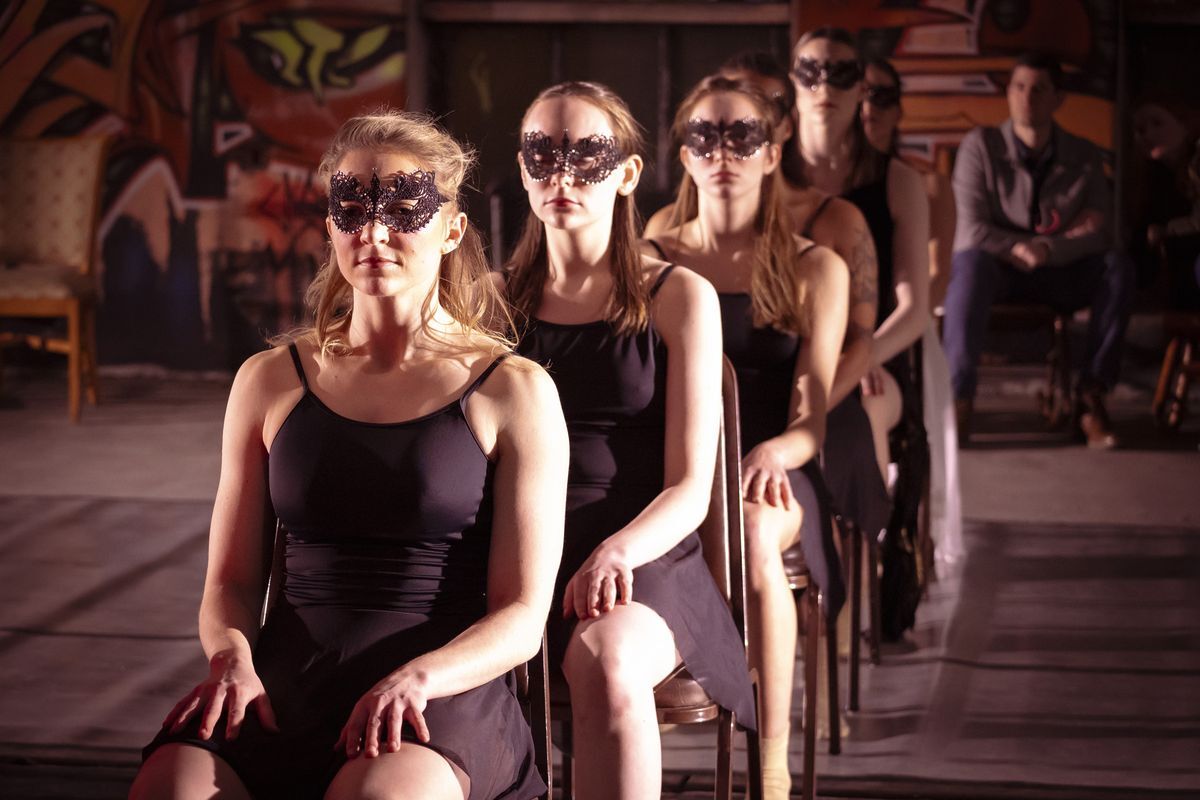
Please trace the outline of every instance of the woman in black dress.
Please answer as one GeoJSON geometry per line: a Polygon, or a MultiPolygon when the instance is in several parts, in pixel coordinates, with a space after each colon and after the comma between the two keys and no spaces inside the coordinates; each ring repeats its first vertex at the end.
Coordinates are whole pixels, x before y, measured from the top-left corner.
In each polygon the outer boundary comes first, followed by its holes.
{"type": "Polygon", "coordinates": [[[570,688],[574,741],[583,746],[574,753],[580,798],[659,798],[661,785],[661,753],[652,689],[682,662],[713,699],[733,711],[741,724],[754,725],[754,711],[744,652],[728,609],[707,569],[696,532],[708,509],[719,430],[721,365],[720,311],[711,285],[691,272],[639,254],[633,197],[641,172],[641,136],[624,101],[599,84],[572,82],[542,91],[524,115],[519,163],[532,210],[507,272],[507,290],[524,330],[518,351],[546,366],[559,389],[570,436],[571,452],[564,553],[556,597],[562,605],[549,624],[550,649],[570,688]]]}
{"type": "Polygon", "coordinates": [[[675,202],[677,224],[650,243],[709,279],[719,292],[725,352],[737,369],[741,410],[751,665],[759,670],[763,775],[767,800],[786,799],[790,785],[787,759],[797,627],[796,612],[780,554],[799,540],[814,579],[825,595],[830,612],[836,613],[845,595],[815,460],[824,439],[826,410],[847,323],[850,278],[844,261],[835,252],[794,235],[783,200],[779,145],[774,143],[769,99],[752,83],[716,77],[703,80],[680,105],[674,124],[686,173],[675,202]]]}
{"type": "Polygon", "coordinates": [[[472,158],[423,116],[384,112],[349,120],[337,133],[318,170],[330,188],[328,226],[332,253],[310,288],[316,324],[284,345],[248,359],[234,381],[225,422],[221,476],[210,534],[209,566],[200,613],[200,634],[211,672],[168,715],[133,786],[131,797],[387,798],[533,798],[546,788],[533,765],[532,741],[506,674],[538,649],[560,551],[567,441],[557,396],[543,369],[512,355],[505,337],[488,328],[501,304],[487,275],[478,240],[458,205],[458,191],[472,158]],[[283,592],[259,630],[265,560],[262,531],[268,500],[287,531],[283,592]]]}
{"type": "MultiPolygon", "coordinates": [[[[796,87],[797,131],[784,161],[794,179],[852,201],[864,215],[874,240],[878,267],[879,296],[870,367],[861,382],[862,404],[871,422],[880,469],[884,471],[888,458],[887,432],[901,419],[902,399],[900,381],[908,380],[902,356],[923,334],[929,322],[929,206],[920,174],[901,160],[876,150],[867,142],[859,111],[864,95],[864,72],[851,35],[839,28],[819,28],[800,37],[793,49],[792,79],[796,87]]],[[[831,428],[830,459],[837,459],[836,431],[831,428]]],[[[837,471],[837,465],[827,461],[826,470],[837,471]]]]}

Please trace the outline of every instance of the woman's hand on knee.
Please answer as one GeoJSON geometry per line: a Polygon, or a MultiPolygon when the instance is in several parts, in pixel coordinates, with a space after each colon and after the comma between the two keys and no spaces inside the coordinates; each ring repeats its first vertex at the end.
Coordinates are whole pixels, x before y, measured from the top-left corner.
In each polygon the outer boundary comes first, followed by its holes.
{"type": "Polygon", "coordinates": [[[742,490],[744,499],[748,502],[761,503],[790,510],[794,501],[783,452],[768,439],[755,447],[742,460],[742,490]]]}
{"type": "Polygon", "coordinates": [[[861,380],[861,385],[862,393],[868,397],[879,396],[885,393],[886,388],[883,368],[879,366],[872,366],[863,377],[861,380]]]}
{"type": "Polygon", "coordinates": [[[355,705],[334,746],[334,750],[344,750],[349,759],[361,754],[373,758],[384,752],[395,752],[400,749],[402,728],[406,721],[412,726],[419,741],[426,743],[430,741],[430,734],[423,714],[428,702],[428,691],[424,677],[402,669],[387,676],[368,691],[355,705]]]}
{"type": "Polygon", "coordinates": [[[248,707],[253,705],[262,725],[266,730],[277,732],[278,728],[273,711],[264,687],[248,656],[224,651],[214,655],[210,661],[210,674],[173,708],[162,724],[172,732],[179,731],[195,714],[200,713],[199,737],[204,740],[211,737],[222,714],[226,713],[226,740],[235,739],[239,733],[248,707]]]}
{"type": "Polygon", "coordinates": [[[580,619],[594,618],[615,608],[617,604],[627,605],[632,601],[633,589],[633,570],[621,549],[602,543],[579,568],[566,585],[563,598],[563,618],[568,619],[573,615],[580,619]]]}

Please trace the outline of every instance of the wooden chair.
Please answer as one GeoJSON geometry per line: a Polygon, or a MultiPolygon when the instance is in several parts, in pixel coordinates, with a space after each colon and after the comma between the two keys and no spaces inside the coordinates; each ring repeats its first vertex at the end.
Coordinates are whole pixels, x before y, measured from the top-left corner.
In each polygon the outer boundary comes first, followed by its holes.
{"type": "Polygon", "coordinates": [[[1071,383],[1071,362],[1069,328],[1071,313],[1044,305],[1020,305],[998,304],[991,309],[991,319],[1005,325],[1026,327],[1049,326],[1051,335],[1051,347],[1046,356],[1047,372],[1045,386],[1037,392],[1038,408],[1049,429],[1057,429],[1070,421],[1073,414],[1071,383]]]}
{"type": "Polygon", "coordinates": [[[1196,357],[1200,349],[1200,312],[1169,312],[1164,315],[1164,329],[1170,338],[1163,360],[1152,406],[1152,412],[1158,426],[1164,430],[1172,431],[1178,428],[1187,412],[1188,397],[1191,381],[1200,376],[1200,360],[1196,357]]]}
{"type": "Polygon", "coordinates": [[[862,583],[864,574],[863,563],[864,555],[867,562],[865,571],[868,605],[868,621],[867,634],[869,662],[873,665],[881,664],[880,647],[879,543],[876,535],[869,535],[848,518],[838,516],[835,521],[841,534],[844,550],[849,554],[846,579],[850,610],[850,627],[848,663],[847,710],[853,712],[860,710],[860,691],[861,643],[863,636],[862,613],[862,583]]]}
{"type": "MultiPolygon", "coordinates": [[[[551,800],[552,790],[551,738],[550,734],[548,664],[545,635],[541,647],[531,661],[519,665],[513,670],[518,699],[533,734],[535,758],[539,771],[548,788],[538,800],[551,800]]],[[[274,526],[264,528],[264,553],[270,553],[270,559],[265,565],[265,584],[264,600],[259,622],[260,627],[265,623],[269,610],[273,607],[284,586],[284,555],[286,543],[286,533],[277,519],[274,526]]]]}
{"type": "MultiPolygon", "coordinates": [[[[731,363],[725,359],[722,382],[723,411],[716,466],[708,513],[699,530],[705,559],[718,587],[729,603],[735,625],[745,647],[746,631],[744,545],[740,461],[740,435],[736,374],[731,363]]],[[[733,712],[716,704],[682,665],[654,689],[658,724],[682,725],[718,721],[718,746],[714,796],[718,800],[731,800],[733,793],[732,762],[733,737],[737,721],[733,712]]],[[[562,800],[573,800],[575,779],[572,753],[570,706],[565,700],[564,688],[556,680],[552,697],[554,718],[563,720],[562,800]]],[[[747,741],[747,796],[753,800],[762,798],[761,765],[757,731],[745,730],[747,741]]]]}
{"type": "Polygon", "coordinates": [[[804,624],[803,651],[804,673],[804,687],[802,777],[802,800],[816,800],[815,769],[817,710],[818,697],[817,693],[821,630],[825,629],[826,653],[829,678],[827,708],[829,717],[830,755],[840,755],[840,714],[839,710],[837,620],[826,620],[819,590],[813,582],[799,543],[783,553],[784,569],[797,606],[797,615],[804,624]]]}
{"type": "Polygon", "coordinates": [[[99,203],[106,149],[105,139],[90,137],[31,140],[0,140],[0,186],[7,188],[0,196],[0,316],[11,323],[0,328],[0,345],[19,343],[68,356],[68,407],[71,421],[79,421],[84,386],[89,403],[97,403],[95,324],[96,293],[92,276],[99,203]]]}

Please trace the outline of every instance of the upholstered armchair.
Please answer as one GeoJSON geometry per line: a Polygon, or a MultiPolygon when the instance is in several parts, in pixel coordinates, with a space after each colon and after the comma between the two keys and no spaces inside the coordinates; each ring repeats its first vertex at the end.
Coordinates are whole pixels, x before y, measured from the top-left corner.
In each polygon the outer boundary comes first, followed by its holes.
{"type": "Polygon", "coordinates": [[[96,291],[93,276],[100,195],[106,146],[102,138],[82,137],[32,140],[0,140],[0,346],[19,343],[68,356],[68,412],[73,422],[79,420],[83,391],[93,405],[97,402],[95,324],[96,291]]]}

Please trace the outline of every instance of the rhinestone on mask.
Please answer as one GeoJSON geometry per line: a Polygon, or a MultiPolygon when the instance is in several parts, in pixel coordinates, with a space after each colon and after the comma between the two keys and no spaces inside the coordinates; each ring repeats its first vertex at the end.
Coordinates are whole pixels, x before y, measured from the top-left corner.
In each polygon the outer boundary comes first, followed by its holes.
{"type": "Polygon", "coordinates": [[[418,170],[411,173],[397,173],[386,187],[381,181],[377,173],[373,171],[370,183],[366,187],[354,176],[338,171],[330,179],[329,214],[336,227],[344,233],[351,235],[358,234],[368,222],[379,221],[394,232],[413,233],[425,227],[446,200],[436,189],[434,172],[418,170]]]}
{"type": "Polygon", "coordinates": [[[557,146],[548,134],[538,131],[527,132],[522,136],[521,157],[530,178],[542,183],[555,174],[568,174],[576,181],[586,184],[593,184],[603,182],[624,160],[614,138],[603,134],[593,134],[571,143],[568,132],[564,130],[561,143],[557,146]]]}

